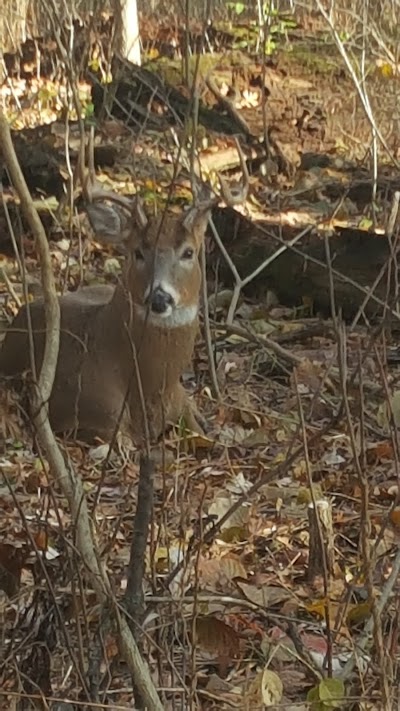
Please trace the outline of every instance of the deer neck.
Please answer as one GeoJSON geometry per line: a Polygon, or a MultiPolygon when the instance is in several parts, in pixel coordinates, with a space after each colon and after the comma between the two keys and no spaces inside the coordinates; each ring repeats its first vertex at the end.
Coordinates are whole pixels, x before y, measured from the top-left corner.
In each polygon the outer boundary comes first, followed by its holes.
{"type": "Polygon", "coordinates": [[[187,312],[186,317],[173,319],[169,323],[161,318],[150,318],[141,307],[137,308],[128,302],[123,286],[117,286],[112,300],[105,310],[105,322],[103,332],[108,333],[113,340],[115,351],[119,351],[117,360],[123,364],[124,378],[129,379],[135,371],[134,352],[135,349],[143,389],[145,396],[152,397],[162,392],[167,392],[176,387],[182,373],[191,361],[198,325],[197,307],[191,312],[187,312]]]}

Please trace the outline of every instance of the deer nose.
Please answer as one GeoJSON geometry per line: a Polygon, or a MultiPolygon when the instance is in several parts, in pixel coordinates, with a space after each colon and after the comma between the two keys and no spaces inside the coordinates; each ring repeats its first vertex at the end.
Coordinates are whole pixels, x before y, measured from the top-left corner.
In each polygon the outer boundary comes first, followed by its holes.
{"type": "Polygon", "coordinates": [[[166,292],[165,290],[158,286],[150,295],[150,303],[151,309],[154,313],[161,314],[167,312],[168,308],[174,306],[174,300],[170,293],[166,292]]]}

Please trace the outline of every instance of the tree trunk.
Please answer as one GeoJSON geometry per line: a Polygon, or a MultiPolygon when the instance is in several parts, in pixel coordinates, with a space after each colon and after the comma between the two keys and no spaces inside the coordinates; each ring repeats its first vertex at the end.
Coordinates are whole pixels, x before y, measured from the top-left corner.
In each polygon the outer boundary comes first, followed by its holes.
{"type": "Polygon", "coordinates": [[[117,24],[117,34],[119,47],[118,48],[123,57],[138,65],[141,65],[141,57],[137,0],[115,0],[115,16],[117,24]]]}

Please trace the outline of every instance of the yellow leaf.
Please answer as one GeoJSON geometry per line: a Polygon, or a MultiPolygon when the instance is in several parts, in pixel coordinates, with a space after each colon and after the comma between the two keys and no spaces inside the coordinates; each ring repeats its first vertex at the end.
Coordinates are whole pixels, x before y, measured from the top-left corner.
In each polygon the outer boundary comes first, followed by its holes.
{"type": "Polygon", "coordinates": [[[381,65],[380,69],[383,76],[388,78],[393,76],[393,69],[392,65],[386,62],[381,65]]]}
{"type": "Polygon", "coordinates": [[[346,622],[349,624],[358,624],[367,620],[371,615],[371,605],[370,601],[366,601],[352,606],[348,612],[346,618],[346,622]]]}
{"type": "Polygon", "coordinates": [[[321,598],[305,605],[307,611],[325,620],[326,612],[326,608],[328,605],[328,612],[330,619],[334,619],[338,605],[338,603],[334,603],[331,601],[327,602],[326,598],[321,598]]]}
{"type": "Polygon", "coordinates": [[[268,707],[275,706],[280,703],[283,695],[283,685],[281,680],[277,674],[269,669],[265,669],[262,675],[261,686],[261,692],[263,704],[268,707]]]}
{"type": "Polygon", "coordinates": [[[146,58],[151,61],[157,59],[159,56],[159,51],[155,48],[153,47],[146,52],[146,58]]]}

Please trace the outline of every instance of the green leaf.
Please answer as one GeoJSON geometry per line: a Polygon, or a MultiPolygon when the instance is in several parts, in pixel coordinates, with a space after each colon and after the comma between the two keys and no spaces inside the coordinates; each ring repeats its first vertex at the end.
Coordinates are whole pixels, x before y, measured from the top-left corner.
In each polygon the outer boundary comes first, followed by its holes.
{"type": "Polygon", "coordinates": [[[332,709],[340,708],[345,697],[345,689],[342,680],[338,679],[324,679],[316,686],[309,690],[307,696],[307,700],[311,705],[312,711],[332,711],[332,709]]]}
{"type": "Polygon", "coordinates": [[[87,103],[85,107],[85,118],[88,119],[92,118],[94,114],[94,104],[92,103],[87,103]]]}
{"type": "MultiPolygon", "coordinates": [[[[308,691],[307,697],[307,701],[310,703],[314,704],[315,702],[319,702],[320,698],[319,693],[319,684],[308,691]]],[[[313,707],[313,711],[314,711],[314,705],[313,707]]]]}
{"type": "Polygon", "coordinates": [[[319,685],[319,692],[321,701],[323,701],[328,708],[339,708],[344,699],[345,693],[344,682],[340,679],[328,678],[321,681],[319,685]]]}
{"type": "Polygon", "coordinates": [[[100,68],[100,62],[98,58],[93,58],[89,61],[88,65],[90,70],[91,69],[94,72],[98,72],[100,68]]]}
{"type": "Polygon", "coordinates": [[[373,221],[370,219],[366,217],[365,217],[361,219],[358,225],[359,229],[366,230],[370,229],[373,225],[373,221]]]}
{"type": "Polygon", "coordinates": [[[244,12],[246,5],[242,2],[227,2],[226,4],[227,8],[233,10],[237,16],[244,12]]]}
{"type": "Polygon", "coordinates": [[[270,37],[268,37],[266,42],[265,43],[265,54],[268,56],[272,54],[276,48],[276,44],[274,40],[270,37]]]}

